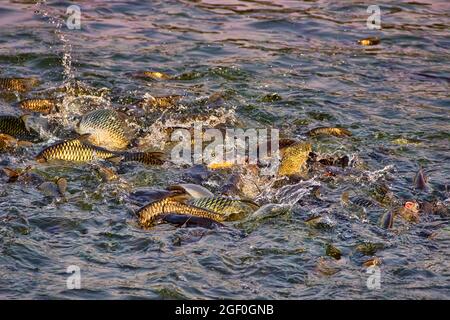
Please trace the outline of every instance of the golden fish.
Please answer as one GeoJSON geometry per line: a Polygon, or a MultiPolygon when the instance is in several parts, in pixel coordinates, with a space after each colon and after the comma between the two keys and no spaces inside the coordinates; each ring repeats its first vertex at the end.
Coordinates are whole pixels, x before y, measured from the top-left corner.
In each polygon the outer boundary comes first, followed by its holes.
{"type": "Polygon", "coordinates": [[[87,162],[99,159],[105,159],[112,158],[118,154],[103,148],[87,144],[83,141],[88,137],[86,135],[76,138],[62,141],[45,148],[36,157],[37,162],[45,162],[51,160],[61,160],[79,162],[87,162]]]}
{"type": "Polygon", "coordinates": [[[83,116],[76,129],[79,134],[90,134],[88,141],[95,145],[113,150],[118,150],[126,148],[129,142],[125,135],[124,124],[116,111],[107,109],[102,109],[93,111],[83,116]]]}
{"type": "Polygon", "coordinates": [[[282,150],[282,158],[278,170],[278,174],[281,176],[304,175],[306,168],[306,163],[308,159],[309,154],[312,150],[312,145],[308,142],[297,142],[282,150]]]}
{"type": "Polygon", "coordinates": [[[209,197],[192,200],[190,203],[197,207],[204,208],[212,211],[226,217],[226,220],[237,220],[248,214],[253,212],[259,209],[259,205],[249,200],[242,200],[232,199],[224,197],[209,197]]]}
{"type": "Polygon", "coordinates": [[[0,78],[0,90],[12,92],[25,92],[38,85],[40,81],[34,78],[0,78]]]}
{"type": "Polygon", "coordinates": [[[319,127],[311,130],[306,134],[309,136],[327,135],[331,135],[339,137],[346,136],[350,136],[353,134],[348,130],[343,128],[333,127],[319,127]]]}
{"type": "Polygon", "coordinates": [[[379,44],[381,40],[378,38],[374,37],[370,37],[368,38],[367,38],[359,40],[358,41],[359,44],[365,46],[371,46],[379,44]]]}
{"type": "Polygon", "coordinates": [[[27,99],[19,102],[19,104],[18,104],[20,108],[36,112],[47,114],[53,111],[56,107],[56,100],[52,99],[27,99]]]}
{"type": "Polygon", "coordinates": [[[164,73],[155,71],[141,71],[134,74],[136,77],[143,78],[149,78],[155,80],[168,80],[172,78],[168,75],[164,73]]]}
{"type": "Polygon", "coordinates": [[[140,107],[146,107],[163,108],[167,108],[174,107],[177,103],[180,99],[181,100],[182,96],[178,95],[170,95],[172,96],[167,96],[155,97],[151,96],[147,98],[142,100],[138,103],[140,107]]]}

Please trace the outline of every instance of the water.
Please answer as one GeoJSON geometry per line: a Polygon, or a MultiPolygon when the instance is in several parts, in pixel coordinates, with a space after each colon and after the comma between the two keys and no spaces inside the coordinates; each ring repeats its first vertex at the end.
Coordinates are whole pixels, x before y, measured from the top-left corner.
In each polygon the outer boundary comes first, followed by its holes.
{"type": "MultiPolygon", "coordinates": [[[[344,191],[368,197],[375,184],[385,181],[399,199],[447,199],[450,169],[449,25],[450,5],[445,1],[380,1],[382,30],[366,29],[367,6],[373,3],[318,1],[245,1],[241,0],[211,1],[76,1],[81,8],[81,30],[67,30],[65,9],[74,2],[13,0],[0,3],[0,76],[35,76],[45,82],[28,96],[55,94],[64,100],[61,113],[32,118],[46,141],[22,150],[1,154],[2,165],[20,169],[33,164],[32,171],[49,180],[64,176],[68,181],[67,201],[46,196],[33,184],[3,183],[0,192],[0,297],[5,298],[85,298],[89,299],[168,298],[233,298],[322,299],[327,298],[448,299],[450,290],[448,217],[424,216],[417,225],[398,220],[392,232],[376,227],[384,208],[361,210],[342,206],[340,199],[344,191]],[[31,159],[42,147],[71,133],[76,116],[99,107],[122,108],[148,95],[183,95],[183,108],[151,113],[130,123],[130,127],[143,128],[137,134],[139,148],[161,145],[160,129],[170,123],[187,123],[199,112],[210,125],[223,123],[234,126],[279,128],[287,136],[303,138],[306,131],[317,126],[342,125],[354,132],[348,139],[326,138],[314,141],[314,150],[328,154],[351,155],[359,171],[331,180],[315,174],[307,181],[276,189],[273,181],[261,180],[258,200],[276,203],[246,219],[227,224],[232,230],[210,230],[162,225],[147,231],[139,228],[131,212],[138,207],[129,200],[129,193],[142,188],[165,188],[168,184],[195,180],[188,169],[167,165],[157,169],[134,164],[119,167],[120,180],[103,184],[90,165],[37,164],[31,159]],[[375,255],[381,259],[381,290],[369,290],[366,285],[367,275],[362,263],[373,256],[364,256],[354,249],[364,241],[383,245],[375,255]],[[317,270],[328,242],[342,250],[342,260],[327,262],[338,271],[331,276],[317,270]],[[419,194],[412,189],[412,179],[420,163],[426,168],[431,188],[427,194],[419,194]],[[142,81],[129,75],[142,70],[160,71],[179,78],[171,81],[142,81]],[[66,289],[67,266],[76,265],[81,268],[81,290],[66,289]],[[324,230],[314,229],[304,221],[315,215],[322,215],[334,227],[324,230]],[[205,100],[216,92],[224,93],[220,107],[205,107],[205,100]],[[381,45],[361,47],[356,40],[371,36],[381,37],[381,45]],[[54,88],[75,88],[75,82],[88,89],[82,94],[60,92],[54,88]],[[272,101],[264,97],[275,92],[282,98],[272,101]],[[399,145],[399,138],[421,141],[399,145]],[[320,185],[320,197],[312,191],[320,185]]],[[[214,171],[199,181],[217,194],[228,174],[214,171]]],[[[4,95],[0,100],[3,114],[21,114],[12,104],[24,96],[4,95]]]]}

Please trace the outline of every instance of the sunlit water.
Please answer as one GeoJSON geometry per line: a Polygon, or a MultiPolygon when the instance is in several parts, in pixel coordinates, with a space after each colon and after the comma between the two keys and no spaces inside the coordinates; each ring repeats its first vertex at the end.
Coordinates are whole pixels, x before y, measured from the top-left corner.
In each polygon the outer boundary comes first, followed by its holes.
{"type": "MultiPolygon", "coordinates": [[[[341,206],[342,192],[368,197],[375,183],[386,182],[399,199],[435,199],[449,202],[447,188],[450,171],[450,39],[449,34],[450,6],[447,1],[380,1],[382,30],[369,30],[366,25],[368,3],[352,1],[252,1],[236,0],[214,1],[76,1],[81,8],[81,30],[68,30],[65,23],[68,1],[40,1],[13,0],[0,3],[0,77],[36,76],[44,83],[27,96],[55,94],[64,100],[61,112],[47,117],[34,115],[32,121],[46,141],[28,148],[1,154],[1,167],[24,168],[29,165],[46,180],[64,176],[68,181],[67,200],[46,196],[32,184],[2,182],[0,193],[0,298],[85,298],[89,299],[168,298],[255,298],[268,299],[415,298],[450,298],[449,219],[438,215],[422,217],[417,225],[397,220],[393,232],[378,228],[377,221],[386,208],[377,207],[363,211],[341,206]],[[287,136],[305,139],[304,133],[317,126],[341,125],[353,131],[353,137],[314,139],[314,149],[319,152],[352,156],[358,165],[357,173],[328,180],[319,175],[287,187],[274,188],[273,181],[262,181],[258,201],[275,204],[240,221],[226,223],[229,229],[211,230],[160,225],[150,230],[141,230],[131,212],[139,206],[128,195],[143,188],[160,189],[178,182],[197,182],[219,194],[227,172],[205,172],[195,175],[187,168],[168,165],[156,168],[135,164],[118,166],[120,180],[104,184],[90,165],[38,164],[32,159],[42,147],[70,134],[77,116],[99,107],[122,108],[149,94],[153,96],[183,94],[182,106],[172,110],[151,112],[132,121],[140,148],[160,146],[162,139],[157,133],[167,124],[188,123],[199,112],[210,126],[224,123],[230,126],[278,128],[287,136]],[[382,260],[380,290],[368,290],[364,262],[370,258],[355,250],[358,244],[368,241],[383,247],[374,254],[382,260]],[[341,260],[328,262],[337,272],[329,276],[317,268],[329,242],[342,250],[341,260]],[[429,175],[430,191],[420,194],[413,190],[412,179],[420,163],[429,175]],[[144,81],[130,76],[134,71],[158,70],[179,78],[168,81],[144,81]],[[67,266],[81,267],[81,290],[70,290],[66,288],[67,266]],[[76,82],[91,89],[89,93],[74,96],[53,90],[76,82]],[[328,230],[317,230],[304,222],[313,215],[322,215],[333,227],[328,230]],[[356,40],[370,36],[381,37],[379,46],[361,47],[356,40]],[[221,105],[207,106],[205,100],[216,92],[224,92],[221,105]],[[265,95],[277,93],[282,99],[265,99],[265,95]],[[402,137],[415,143],[398,144],[402,137]],[[320,186],[320,197],[312,194],[320,186]]],[[[21,114],[14,104],[22,96],[6,95],[0,99],[2,114],[21,114]]]]}

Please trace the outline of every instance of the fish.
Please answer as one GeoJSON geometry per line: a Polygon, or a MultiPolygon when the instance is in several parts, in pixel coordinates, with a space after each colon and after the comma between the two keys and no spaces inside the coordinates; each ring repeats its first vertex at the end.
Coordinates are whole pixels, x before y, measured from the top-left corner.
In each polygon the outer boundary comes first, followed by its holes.
{"type": "Polygon", "coordinates": [[[160,108],[164,109],[174,107],[181,100],[182,96],[180,95],[172,95],[168,96],[162,96],[156,97],[150,96],[138,102],[138,106],[143,107],[149,107],[160,108]]]}
{"type": "Polygon", "coordinates": [[[282,157],[278,171],[278,175],[283,176],[287,176],[304,175],[306,170],[306,163],[308,159],[309,154],[312,150],[312,145],[308,142],[297,142],[283,149],[282,150],[282,157]]]}
{"type": "Polygon", "coordinates": [[[350,197],[350,202],[355,205],[362,207],[367,208],[375,206],[375,203],[371,200],[365,197],[352,197],[351,199],[350,197]]]}
{"type": "Polygon", "coordinates": [[[224,195],[229,196],[236,195],[240,193],[239,186],[241,182],[241,175],[237,173],[230,175],[225,182],[221,187],[221,194],[224,195]]]}
{"type": "Polygon", "coordinates": [[[24,169],[13,169],[6,167],[2,168],[2,170],[8,178],[7,183],[21,182],[26,184],[30,184],[37,185],[41,184],[46,181],[39,175],[35,173],[31,172],[32,168],[33,167],[29,166],[24,169]]]}
{"type": "Polygon", "coordinates": [[[136,77],[141,78],[145,78],[155,80],[170,80],[172,77],[164,73],[155,71],[140,71],[133,74],[136,77]]]}
{"type": "Polygon", "coordinates": [[[340,250],[331,244],[329,243],[327,243],[325,247],[326,255],[332,257],[337,260],[338,260],[341,258],[341,254],[342,255],[340,250]]]}
{"type": "Polygon", "coordinates": [[[367,38],[358,40],[358,42],[360,45],[367,46],[371,46],[379,44],[382,41],[378,38],[374,37],[371,37],[367,38]]]}
{"type": "Polygon", "coordinates": [[[53,160],[60,160],[78,162],[88,162],[99,159],[108,159],[117,156],[117,153],[106,149],[88,144],[84,142],[88,137],[88,135],[84,135],[79,137],[58,142],[43,149],[36,157],[36,161],[41,163],[53,160]]]}
{"type": "Polygon", "coordinates": [[[357,245],[355,248],[356,251],[361,253],[362,254],[367,256],[371,256],[375,255],[376,252],[384,248],[384,245],[381,243],[364,242],[362,243],[357,245]]]}
{"type": "Polygon", "coordinates": [[[49,196],[56,197],[60,197],[58,196],[64,197],[67,186],[67,180],[64,178],[57,178],[55,182],[51,181],[48,181],[44,182],[38,186],[38,189],[46,195],[49,196]]]}
{"type": "Polygon", "coordinates": [[[414,178],[414,183],[415,189],[424,190],[428,189],[427,188],[427,178],[422,167],[420,167],[414,178]]]}
{"type": "Polygon", "coordinates": [[[363,266],[367,268],[373,266],[377,266],[381,265],[382,262],[380,258],[376,257],[374,257],[370,259],[363,262],[363,266]]]}
{"type": "Polygon", "coordinates": [[[326,257],[320,257],[318,260],[316,267],[316,271],[321,274],[328,276],[331,276],[339,272],[340,270],[339,266],[337,265],[335,261],[330,258],[327,259],[326,257]]]}
{"type": "Polygon", "coordinates": [[[349,163],[349,157],[345,155],[346,156],[335,158],[323,158],[316,161],[320,163],[321,164],[327,166],[339,166],[343,168],[347,167],[349,163]]]}
{"type": "Polygon", "coordinates": [[[34,78],[0,78],[0,91],[17,92],[25,92],[38,85],[39,84],[39,80],[34,78]]]}
{"type": "Polygon", "coordinates": [[[244,216],[253,212],[257,210],[260,206],[251,200],[247,200],[233,199],[225,197],[208,197],[192,200],[189,203],[197,207],[204,208],[226,217],[226,220],[232,221],[241,219],[244,216]]]}
{"type": "Polygon", "coordinates": [[[413,201],[408,201],[406,202],[405,202],[404,206],[400,208],[399,209],[396,213],[398,213],[401,217],[407,221],[412,222],[418,222],[419,220],[419,205],[417,202],[413,201]]]}
{"type": "Polygon", "coordinates": [[[120,119],[119,115],[116,111],[108,109],[99,109],[91,112],[83,116],[77,125],[76,130],[80,135],[86,134],[90,134],[88,141],[97,146],[106,148],[112,150],[120,150],[126,148],[130,142],[126,137],[124,126],[124,122],[120,119]]]}
{"type": "Polygon", "coordinates": [[[334,127],[319,127],[312,129],[306,133],[308,136],[313,137],[321,135],[332,135],[338,137],[351,136],[352,134],[350,131],[344,128],[334,127]]]}
{"type": "Polygon", "coordinates": [[[224,161],[220,162],[211,162],[207,164],[207,168],[211,170],[224,170],[231,169],[236,166],[236,162],[234,161],[224,161]]]}
{"type": "Polygon", "coordinates": [[[20,108],[28,110],[45,114],[48,114],[55,110],[57,104],[55,99],[27,99],[19,102],[18,105],[20,108]]]}
{"type": "Polygon", "coordinates": [[[330,230],[334,228],[336,224],[336,223],[327,216],[322,216],[318,215],[320,216],[314,216],[310,217],[306,220],[305,221],[306,224],[311,227],[320,230],[330,230]]]}
{"type": "Polygon", "coordinates": [[[34,129],[30,128],[27,124],[27,120],[30,115],[26,114],[19,117],[14,116],[10,115],[0,115],[0,133],[8,135],[13,137],[17,139],[29,141],[39,141],[39,135],[34,129]]]}
{"type": "Polygon", "coordinates": [[[103,182],[107,182],[116,180],[119,178],[116,172],[113,170],[109,168],[99,165],[98,165],[94,167],[95,170],[99,175],[103,182]]]}
{"type": "Polygon", "coordinates": [[[0,134],[0,150],[3,150],[16,147],[18,144],[18,140],[15,138],[9,135],[5,134],[0,134]]]}
{"type": "Polygon", "coordinates": [[[391,229],[393,226],[395,213],[392,211],[386,211],[381,217],[379,224],[382,227],[386,229],[391,229]]]}
{"type": "Polygon", "coordinates": [[[194,184],[177,184],[179,185],[174,185],[167,187],[167,190],[173,192],[174,196],[180,197],[178,196],[182,195],[185,196],[185,199],[198,199],[203,198],[214,197],[214,194],[209,191],[209,190],[205,188],[200,185],[194,184]]]}
{"type": "Polygon", "coordinates": [[[159,220],[163,219],[165,215],[169,214],[186,215],[198,217],[207,218],[213,220],[217,222],[223,222],[224,218],[223,216],[207,209],[196,207],[196,206],[177,201],[169,197],[149,203],[141,208],[136,212],[139,222],[139,224],[145,228],[153,227],[159,220]]]}
{"type": "Polygon", "coordinates": [[[168,214],[161,217],[164,222],[176,225],[180,227],[201,227],[209,229],[220,228],[226,227],[221,223],[214,220],[208,218],[185,215],[168,214]]]}
{"type": "Polygon", "coordinates": [[[148,165],[163,165],[165,161],[164,156],[166,155],[162,152],[126,152],[118,155],[114,157],[109,158],[108,160],[116,163],[125,162],[139,162],[148,165]]]}

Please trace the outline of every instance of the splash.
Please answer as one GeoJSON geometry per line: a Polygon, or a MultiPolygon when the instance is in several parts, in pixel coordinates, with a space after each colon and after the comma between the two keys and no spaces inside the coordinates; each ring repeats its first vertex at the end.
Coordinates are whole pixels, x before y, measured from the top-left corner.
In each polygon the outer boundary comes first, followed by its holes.
{"type": "Polygon", "coordinates": [[[57,39],[62,45],[62,62],[64,79],[64,83],[67,88],[69,88],[71,83],[75,78],[73,69],[72,64],[73,59],[72,56],[72,47],[71,43],[66,36],[62,30],[63,26],[65,25],[65,21],[59,17],[59,12],[52,8],[47,4],[47,0],[39,0],[35,5],[35,13],[44,18],[47,22],[55,27],[55,34],[57,39]]]}

